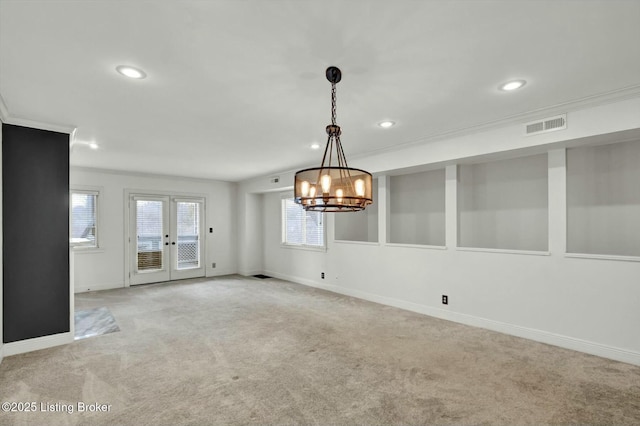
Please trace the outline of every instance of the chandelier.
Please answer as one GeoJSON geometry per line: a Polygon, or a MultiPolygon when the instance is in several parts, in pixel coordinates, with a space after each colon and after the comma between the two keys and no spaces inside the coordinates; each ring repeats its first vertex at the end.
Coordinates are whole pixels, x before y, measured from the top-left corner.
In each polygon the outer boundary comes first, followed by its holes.
{"type": "Polygon", "coordinates": [[[304,169],[299,171],[295,174],[294,198],[306,211],[339,212],[361,211],[373,202],[372,195],[372,174],[363,170],[349,167],[340,141],[341,129],[336,123],[336,85],[341,79],[341,71],[336,67],[331,66],[326,71],[326,78],[331,84],[331,124],[325,127],[328,137],[322,161],[320,167],[304,169]]]}

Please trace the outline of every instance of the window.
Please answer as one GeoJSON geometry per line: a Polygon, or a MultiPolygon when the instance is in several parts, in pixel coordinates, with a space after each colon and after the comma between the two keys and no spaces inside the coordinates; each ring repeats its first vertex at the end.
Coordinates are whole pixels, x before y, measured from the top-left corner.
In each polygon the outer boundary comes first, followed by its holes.
{"type": "Polygon", "coordinates": [[[98,197],[99,193],[96,191],[71,190],[70,233],[70,244],[75,247],[85,247],[98,248],[97,227],[97,211],[98,197]]]}
{"type": "Polygon", "coordinates": [[[324,218],[322,212],[307,212],[291,198],[282,199],[282,243],[287,245],[317,247],[324,247],[324,218]]]}

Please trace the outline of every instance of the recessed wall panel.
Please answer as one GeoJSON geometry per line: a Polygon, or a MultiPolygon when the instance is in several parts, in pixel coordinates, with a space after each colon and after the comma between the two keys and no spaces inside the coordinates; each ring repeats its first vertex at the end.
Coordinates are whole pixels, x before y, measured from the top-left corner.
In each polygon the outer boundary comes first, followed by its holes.
{"type": "Polygon", "coordinates": [[[640,256],[640,140],[607,145],[573,148],[567,150],[567,251],[571,253],[630,256],[640,256]]]}
{"type": "Polygon", "coordinates": [[[411,244],[441,246],[445,246],[445,169],[436,170],[390,177],[389,192],[389,232],[388,243],[411,244]]]}
{"type": "Polygon", "coordinates": [[[484,163],[460,165],[458,175],[458,246],[463,247],[512,250],[548,251],[548,163],[546,154],[496,161],[484,163]]]}

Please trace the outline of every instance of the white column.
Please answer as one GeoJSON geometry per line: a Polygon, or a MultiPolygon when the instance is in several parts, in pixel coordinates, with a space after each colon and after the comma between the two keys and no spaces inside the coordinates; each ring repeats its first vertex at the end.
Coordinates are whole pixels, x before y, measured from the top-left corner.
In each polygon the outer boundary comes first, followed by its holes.
{"type": "Polygon", "coordinates": [[[389,177],[385,175],[381,176],[378,176],[378,200],[373,201],[378,203],[378,241],[382,244],[386,244],[388,241],[388,220],[390,208],[388,200],[388,193],[387,189],[388,187],[389,177]]]}
{"type": "Polygon", "coordinates": [[[262,273],[263,266],[263,240],[262,217],[261,213],[263,208],[262,194],[247,193],[239,188],[238,201],[238,272],[243,275],[250,275],[262,273]]]}
{"type": "Polygon", "coordinates": [[[566,178],[566,149],[562,148],[548,151],[548,221],[548,236],[549,250],[553,256],[563,256],[566,252],[567,243],[566,241],[567,229],[566,178]]]}
{"type": "Polygon", "coordinates": [[[445,244],[449,249],[457,247],[458,238],[457,207],[457,164],[446,166],[445,173],[445,228],[446,232],[445,237],[445,244]]]}

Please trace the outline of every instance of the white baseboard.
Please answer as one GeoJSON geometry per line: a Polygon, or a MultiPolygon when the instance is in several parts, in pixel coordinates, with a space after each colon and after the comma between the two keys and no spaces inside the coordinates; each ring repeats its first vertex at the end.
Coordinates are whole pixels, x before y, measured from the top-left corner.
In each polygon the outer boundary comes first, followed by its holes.
{"type": "Polygon", "coordinates": [[[5,343],[2,348],[4,356],[10,356],[23,353],[39,350],[74,342],[74,335],[70,332],[56,334],[9,343],[5,343]]]}
{"type": "Polygon", "coordinates": [[[206,277],[212,277],[228,275],[236,274],[237,272],[236,270],[217,268],[208,268],[206,272],[206,277]]]}
{"type": "Polygon", "coordinates": [[[76,283],[75,288],[75,294],[93,291],[109,290],[112,289],[124,288],[125,286],[124,282],[119,282],[117,283],[104,283],[88,286],[81,286],[76,283]]]}
{"type": "MultiPolygon", "coordinates": [[[[93,285],[89,287],[85,286],[80,286],[76,285],[75,292],[76,294],[81,293],[92,291],[100,291],[105,290],[118,289],[127,287],[124,282],[120,282],[116,283],[106,283],[93,285]]],[[[205,278],[212,277],[235,274],[237,272],[234,270],[221,269],[211,270],[207,269],[205,278]]]]}
{"type": "Polygon", "coordinates": [[[264,274],[266,273],[262,270],[254,270],[250,271],[240,271],[236,272],[240,275],[245,276],[251,276],[259,274],[264,274]]]}
{"type": "Polygon", "coordinates": [[[264,271],[265,274],[281,279],[377,303],[463,324],[478,327],[556,346],[631,364],[640,365],[640,353],[597,343],[544,331],[468,315],[444,309],[427,306],[357,290],[331,285],[327,285],[303,278],[282,274],[272,271],[264,271]]]}

